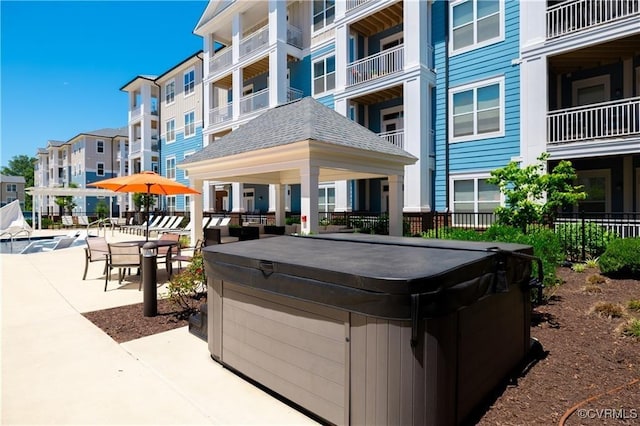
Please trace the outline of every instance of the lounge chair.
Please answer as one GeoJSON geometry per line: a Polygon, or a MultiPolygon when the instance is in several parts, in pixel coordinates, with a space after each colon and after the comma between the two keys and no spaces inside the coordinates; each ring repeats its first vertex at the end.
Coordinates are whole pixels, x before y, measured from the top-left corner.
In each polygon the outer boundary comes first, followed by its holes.
{"type": "Polygon", "coordinates": [[[218,226],[219,222],[220,222],[220,218],[216,217],[212,217],[211,219],[206,226],[203,226],[203,228],[209,228],[211,227],[218,226]]]}
{"type": "MultiPolygon", "coordinates": [[[[118,268],[118,281],[120,284],[123,280],[127,269],[131,274],[131,268],[141,268],[141,259],[140,248],[138,244],[111,243],[113,244],[108,244],[108,252],[105,277],[105,282],[104,291],[106,292],[108,283],[111,278],[111,270],[117,268],[118,268]]],[[[140,277],[140,286],[142,281],[142,277],[140,277]]]]}
{"type": "Polygon", "coordinates": [[[108,245],[104,237],[93,237],[91,238],[87,238],[86,241],[87,247],[85,247],[85,267],[82,280],[86,280],[87,270],[88,272],[89,263],[94,262],[105,261],[104,273],[107,274],[107,266],[106,262],[109,251],[108,245]]]}
{"type": "Polygon", "coordinates": [[[66,228],[68,227],[72,227],[75,225],[72,216],[64,215],[61,218],[62,222],[62,226],[66,228]]]}

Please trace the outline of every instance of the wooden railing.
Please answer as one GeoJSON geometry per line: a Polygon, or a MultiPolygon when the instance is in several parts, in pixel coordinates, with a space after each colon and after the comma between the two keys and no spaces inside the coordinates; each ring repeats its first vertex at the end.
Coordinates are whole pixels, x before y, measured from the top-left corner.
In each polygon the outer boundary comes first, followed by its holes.
{"type": "Polygon", "coordinates": [[[373,55],[359,60],[347,65],[347,86],[359,84],[391,74],[402,71],[404,67],[404,46],[400,45],[391,49],[388,49],[373,55]]]}
{"type": "Polygon", "coordinates": [[[636,15],[640,15],[640,0],[572,0],[562,2],[547,9],[547,38],[554,38],[591,28],[599,25],[624,19],[636,15]]]}
{"type": "Polygon", "coordinates": [[[617,101],[605,102],[549,112],[547,116],[547,141],[551,144],[556,144],[606,138],[616,138],[640,135],[640,96],[617,101]]]}

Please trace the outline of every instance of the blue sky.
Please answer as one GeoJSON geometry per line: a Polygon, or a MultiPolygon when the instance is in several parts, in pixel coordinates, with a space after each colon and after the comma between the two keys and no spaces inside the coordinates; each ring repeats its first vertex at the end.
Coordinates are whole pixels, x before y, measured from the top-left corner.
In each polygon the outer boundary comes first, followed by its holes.
{"type": "Polygon", "coordinates": [[[38,147],[45,147],[48,140],[68,140],[80,133],[103,128],[126,126],[128,109],[127,94],[118,89],[138,75],[159,75],[203,48],[203,40],[192,32],[206,6],[207,1],[14,1],[0,0],[0,90],[1,128],[0,164],[5,167],[15,155],[35,156],[38,147]]]}

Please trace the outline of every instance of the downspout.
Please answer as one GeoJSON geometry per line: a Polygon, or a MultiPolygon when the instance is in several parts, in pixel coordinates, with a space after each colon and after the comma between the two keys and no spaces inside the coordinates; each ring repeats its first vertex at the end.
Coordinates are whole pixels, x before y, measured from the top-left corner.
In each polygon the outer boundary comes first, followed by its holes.
{"type": "Polygon", "coordinates": [[[448,94],[449,82],[449,2],[445,2],[444,10],[445,14],[445,32],[444,36],[445,44],[445,52],[444,56],[445,60],[444,90],[445,102],[444,101],[445,109],[445,128],[444,132],[445,150],[445,195],[446,201],[445,210],[448,211],[450,204],[449,172],[450,164],[449,137],[449,98],[448,94]]]}

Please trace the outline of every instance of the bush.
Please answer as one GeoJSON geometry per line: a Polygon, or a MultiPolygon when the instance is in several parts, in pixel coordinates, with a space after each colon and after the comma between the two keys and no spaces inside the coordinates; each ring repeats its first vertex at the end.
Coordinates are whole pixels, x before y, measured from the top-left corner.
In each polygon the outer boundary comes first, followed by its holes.
{"type": "Polygon", "coordinates": [[[169,298],[173,304],[182,309],[180,316],[184,318],[188,318],[192,314],[197,312],[199,305],[203,302],[201,299],[206,296],[206,288],[207,284],[204,272],[203,258],[201,254],[195,253],[192,260],[186,268],[177,274],[173,275],[168,286],[169,298]]]}
{"type": "Polygon", "coordinates": [[[607,318],[621,318],[624,314],[624,309],[621,305],[609,302],[599,302],[594,306],[592,310],[596,315],[607,318]]]}
{"type": "Polygon", "coordinates": [[[584,245],[583,242],[583,227],[582,223],[564,223],[556,225],[556,232],[559,236],[564,248],[564,250],[568,258],[573,261],[582,258],[582,248],[584,247],[586,257],[595,258],[601,255],[605,250],[609,242],[617,238],[617,235],[613,232],[607,231],[604,227],[592,222],[584,222],[584,245]]]}
{"type": "Polygon", "coordinates": [[[606,275],[621,277],[636,277],[640,276],[640,238],[628,238],[624,239],[615,239],[610,242],[605,251],[599,259],[600,268],[602,273],[606,275]]]}
{"type": "Polygon", "coordinates": [[[53,223],[54,223],[52,219],[48,217],[43,217],[41,221],[42,229],[48,229],[52,227],[53,223]]]}
{"type": "Polygon", "coordinates": [[[638,319],[631,319],[624,326],[622,331],[624,335],[640,339],[640,320],[638,319]]]}

